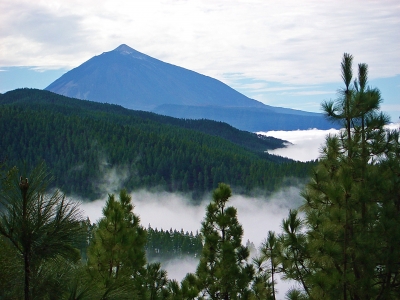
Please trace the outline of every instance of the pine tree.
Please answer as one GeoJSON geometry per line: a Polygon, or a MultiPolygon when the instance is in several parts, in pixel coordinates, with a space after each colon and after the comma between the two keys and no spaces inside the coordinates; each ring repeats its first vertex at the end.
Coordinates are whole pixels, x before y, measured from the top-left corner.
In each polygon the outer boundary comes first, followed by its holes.
{"type": "Polygon", "coordinates": [[[399,134],[398,130],[390,132],[383,127],[388,121],[387,117],[378,110],[382,100],[378,89],[373,89],[367,86],[368,67],[365,63],[358,66],[358,77],[353,85],[352,55],[344,54],[342,65],[342,76],[345,86],[336,101],[324,102],[322,106],[327,116],[343,125],[343,130],[338,136],[328,136],[317,166],[313,172],[312,178],[302,194],[305,200],[302,210],[305,214],[304,220],[298,219],[297,225],[292,227],[299,233],[290,241],[290,230],[283,235],[281,250],[282,267],[287,277],[300,281],[304,291],[292,291],[292,296],[306,296],[312,299],[398,299],[400,295],[400,282],[399,278],[400,266],[400,239],[400,206],[399,171],[400,159],[399,134]],[[295,266],[294,270],[286,266],[295,266]]]}
{"type": "Polygon", "coordinates": [[[310,293],[312,286],[310,279],[312,272],[312,262],[311,255],[309,250],[307,236],[304,232],[305,223],[299,216],[297,210],[290,210],[287,219],[282,220],[282,225],[283,233],[279,235],[277,248],[278,250],[278,260],[280,263],[280,267],[284,274],[282,278],[285,279],[296,280],[302,288],[302,290],[292,289],[291,291],[294,295],[301,296],[305,298],[310,297],[310,293]]]}
{"type": "Polygon", "coordinates": [[[237,219],[237,210],[233,207],[228,207],[227,203],[231,195],[231,189],[227,184],[220,183],[213,193],[213,201],[207,206],[205,219],[202,223],[201,233],[204,239],[204,245],[199,264],[196,273],[198,280],[199,288],[203,296],[207,296],[211,299],[248,299],[250,293],[249,288],[249,284],[253,276],[254,271],[251,265],[246,262],[249,255],[248,249],[241,244],[242,240],[243,230],[237,219]]]}
{"type": "MultiPolygon", "coordinates": [[[[119,200],[116,200],[114,195],[110,195],[103,210],[104,217],[100,219],[95,230],[94,237],[88,249],[88,265],[96,281],[100,282],[100,288],[104,289],[104,294],[114,293],[118,292],[115,297],[123,297],[119,293],[125,290],[132,292],[135,290],[135,279],[142,280],[140,277],[143,272],[146,261],[144,248],[146,241],[146,230],[139,225],[139,217],[132,212],[133,208],[130,195],[123,189],[119,195],[119,200]]],[[[140,289],[136,290],[140,294],[140,289]]]]}
{"type": "Polygon", "coordinates": [[[158,300],[167,299],[170,292],[168,288],[169,282],[170,282],[167,277],[167,272],[161,268],[161,263],[150,263],[152,264],[147,264],[145,270],[142,275],[144,279],[144,283],[145,295],[142,296],[142,299],[154,300],[158,300]]]}
{"type": "Polygon", "coordinates": [[[277,248],[279,245],[275,232],[269,231],[266,239],[263,243],[261,247],[261,253],[260,257],[252,260],[256,266],[257,273],[256,273],[259,278],[258,282],[258,286],[256,285],[257,290],[262,289],[264,294],[263,298],[275,300],[276,298],[276,291],[275,287],[276,281],[276,276],[279,271],[278,268],[279,264],[278,255],[278,250],[277,248]]]}
{"type": "MultiPolygon", "coordinates": [[[[46,193],[46,189],[52,179],[43,162],[33,169],[29,176],[25,174],[18,179],[19,170],[15,168],[11,169],[1,184],[1,191],[0,195],[2,208],[0,212],[0,230],[1,240],[11,259],[17,259],[16,268],[23,266],[19,273],[24,279],[12,278],[6,279],[18,284],[23,282],[22,286],[16,286],[23,294],[25,299],[44,299],[47,292],[53,294],[60,290],[58,286],[42,279],[48,274],[54,274],[58,271],[53,268],[57,262],[59,266],[64,265],[70,270],[70,265],[79,261],[80,257],[79,252],[76,248],[83,236],[81,224],[82,218],[77,204],[68,200],[57,190],[51,194],[46,193]]],[[[68,272],[59,272],[56,279],[62,282],[67,281],[68,272]]],[[[20,298],[15,295],[11,298],[20,298]]]]}

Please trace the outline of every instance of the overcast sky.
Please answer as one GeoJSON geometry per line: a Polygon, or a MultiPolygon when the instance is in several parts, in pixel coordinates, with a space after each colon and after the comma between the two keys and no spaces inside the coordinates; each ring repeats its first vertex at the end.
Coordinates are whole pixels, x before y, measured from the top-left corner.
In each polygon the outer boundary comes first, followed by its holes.
{"type": "Polygon", "coordinates": [[[229,1],[207,0],[138,0],[134,1],[110,0],[60,1],[0,0],[0,92],[22,87],[44,88],[64,73],[94,56],[114,49],[123,43],[139,51],[164,61],[219,79],[248,96],[267,104],[318,112],[321,101],[335,98],[337,89],[341,87],[340,62],[344,52],[354,54],[356,64],[362,62],[369,63],[370,85],[380,88],[385,101],[382,108],[397,120],[400,115],[400,2],[396,0],[366,1],[312,1],[308,0],[298,1],[233,0],[229,1]]]}

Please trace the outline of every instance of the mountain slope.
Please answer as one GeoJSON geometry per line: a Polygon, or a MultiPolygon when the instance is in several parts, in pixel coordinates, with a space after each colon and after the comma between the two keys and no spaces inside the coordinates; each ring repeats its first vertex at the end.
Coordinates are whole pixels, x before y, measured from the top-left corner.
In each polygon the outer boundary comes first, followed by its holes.
{"type": "Polygon", "coordinates": [[[325,119],[321,114],[305,112],[280,108],[284,112],[279,112],[276,108],[272,109],[266,107],[254,108],[256,107],[240,108],[234,107],[202,106],[168,105],[162,105],[153,110],[156,114],[166,115],[177,118],[201,119],[205,117],[212,120],[216,120],[227,123],[236,128],[253,132],[275,130],[306,130],[311,128],[328,129],[336,127],[325,119]]]}
{"type": "Polygon", "coordinates": [[[247,107],[245,106],[263,107],[262,103],[248,98],[226,85],[217,80],[180,67],[163,62],[139,52],[125,45],[121,45],[116,49],[91,58],[80,66],[68,72],[52,83],[45,89],[53,92],[75,98],[118,104],[131,109],[150,111],[158,106],[163,104],[192,105],[211,105],[247,107]]]}
{"type": "MultiPolygon", "coordinates": [[[[150,112],[130,110],[117,105],[104,104],[91,101],[84,101],[72,98],[65,97],[51,92],[34,89],[17,89],[0,96],[1,101],[0,105],[12,104],[16,104],[33,107],[40,105],[52,105],[50,106],[44,106],[43,109],[54,111],[59,111],[83,117],[92,117],[107,114],[109,119],[111,119],[115,122],[124,125],[134,125],[138,122],[152,122],[162,125],[171,125],[200,132],[221,138],[254,152],[265,155],[265,151],[285,147],[286,141],[276,138],[257,134],[237,129],[225,123],[203,119],[199,120],[181,119],[156,114],[150,112]]],[[[275,159],[280,159],[279,157],[271,156],[275,159]]]]}
{"type": "Polygon", "coordinates": [[[208,121],[185,121],[156,115],[152,113],[131,111],[115,105],[97,103],[68,98],[46,91],[26,89],[20,89],[0,95],[0,139],[1,149],[0,158],[6,157],[9,166],[18,165],[25,161],[31,167],[43,158],[56,178],[55,184],[68,194],[73,194],[95,199],[124,186],[128,190],[160,187],[169,191],[190,192],[195,198],[211,191],[221,182],[229,183],[238,192],[247,193],[255,189],[261,189],[268,193],[283,185],[285,178],[292,177],[306,178],[313,163],[300,163],[262,152],[259,148],[266,145],[269,141],[260,139],[254,134],[248,133],[246,146],[239,145],[217,136],[219,131],[228,136],[237,134],[245,137],[246,132],[241,132],[225,124],[208,121]],[[198,125],[205,131],[214,132],[215,135],[199,132],[198,125]]]}
{"type": "Polygon", "coordinates": [[[116,49],[94,57],[68,72],[49,85],[46,90],[70,97],[106,103],[117,104],[130,109],[149,111],[174,117],[196,119],[208,119],[225,122],[240,129],[250,131],[285,130],[316,128],[326,129],[331,128],[332,124],[325,120],[322,114],[312,113],[282,108],[272,107],[247,97],[217,80],[186,69],[163,62],[139,52],[125,45],[121,45],[116,49]]]}

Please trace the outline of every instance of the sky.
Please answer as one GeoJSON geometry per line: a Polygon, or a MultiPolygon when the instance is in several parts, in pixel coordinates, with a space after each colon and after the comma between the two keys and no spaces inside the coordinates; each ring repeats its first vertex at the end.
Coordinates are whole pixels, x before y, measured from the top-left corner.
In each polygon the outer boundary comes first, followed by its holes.
{"type": "Polygon", "coordinates": [[[316,112],[320,112],[320,102],[337,98],[337,90],[343,86],[340,75],[340,63],[344,52],[354,55],[354,75],[359,63],[367,63],[369,67],[369,85],[380,88],[384,101],[381,109],[390,115],[393,121],[398,121],[400,114],[400,4],[399,0],[364,1],[358,0],[350,1],[334,0],[330,1],[292,0],[275,1],[253,0],[139,0],[135,1],[109,0],[62,1],[58,0],[0,0],[0,89],[1,93],[21,87],[44,88],[63,74],[94,56],[115,49],[121,44],[126,44],[136,50],[156,58],[218,79],[249,97],[270,105],[316,112]]]}

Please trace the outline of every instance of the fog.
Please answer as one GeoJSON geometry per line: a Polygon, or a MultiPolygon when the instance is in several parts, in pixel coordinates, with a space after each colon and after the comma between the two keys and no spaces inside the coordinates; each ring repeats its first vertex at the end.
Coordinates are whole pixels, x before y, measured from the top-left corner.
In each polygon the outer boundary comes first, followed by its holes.
{"type": "MultiPolygon", "coordinates": [[[[147,227],[149,224],[153,228],[168,230],[171,228],[196,233],[201,227],[201,223],[205,217],[206,206],[212,199],[211,194],[196,205],[192,204],[189,197],[179,193],[157,192],[153,192],[143,190],[131,193],[132,201],[134,208],[133,212],[140,217],[142,226],[147,227]]],[[[239,222],[243,225],[244,233],[242,240],[244,245],[249,240],[258,248],[267,236],[269,230],[280,232],[282,219],[286,218],[288,213],[291,208],[297,208],[300,204],[302,200],[299,194],[301,186],[283,189],[269,197],[249,197],[237,195],[232,195],[227,205],[237,207],[239,222]]],[[[187,273],[195,271],[199,261],[191,257],[187,257],[182,259],[175,259],[161,262],[162,266],[168,273],[168,278],[180,281],[184,278],[187,273]]],[[[81,205],[85,215],[89,217],[92,223],[98,221],[102,216],[102,209],[106,202],[106,198],[90,202],[83,202],[81,205]]],[[[282,282],[280,280],[277,287],[282,297],[289,288],[294,283],[282,282]]]]}
{"type": "MultiPolygon", "coordinates": [[[[268,153],[290,158],[296,160],[305,162],[306,161],[314,160],[318,158],[320,154],[321,147],[325,142],[326,136],[329,134],[338,134],[340,130],[332,129],[326,130],[312,129],[307,130],[285,131],[278,131],[258,132],[256,133],[282,139],[291,143],[286,144],[286,148],[277,149],[273,150],[269,150],[268,153]]],[[[384,127],[391,130],[399,129],[400,123],[392,123],[384,127]]]]}
{"type": "Polygon", "coordinates": [[[317,159],[319,157],[321,146],[324,144],[326,136],[329,134],[334,134],[338,133],[338,130],[334,129],[327,130],[311,129],[309,130],[283,131],[278,131],[258,132],[258,134],[262,134],[264,135],[282,139],[291,142],[286,144],[286,148],[282,148],[273,150],[269,150],[268,153],[278,155],[300,161],[309,161],[317,159]]]}
{"type": "MultiPolygon", "coordinates": [[[[164,192],[153,192],[142,190],[131,194],[132,200],[134,207],[134,213],[140,217],[142,226],[146,227],[150,224],[151,227],[165,230],[174,229],[195,232],[201,228],[201,223],[205,216],[205,208],[211,200],[211,195],[202,201],[197,205],[192,205],[189,197],[181,194],[164,192]]],[[[289,209],[298,207],[301,202],[300,191],[300,187],[291,187],[282,190],[267,198],[263,197],[249,197],[237,195],[232,195],[227,205],[236,207],[238,211],[238,218],[244,229],[244,234],[243,238],[244,244],[248,239],[258,247],[266,236],[269,230],[279,231],[281,220],[287,216],[289,209]]],[[[106,198],[90,202],[85,202],[80,205],[84,212],[85,216],[88,216],[91,222],[95,222],[102,217],[102,209],[106,203],[106,198]]]]}

